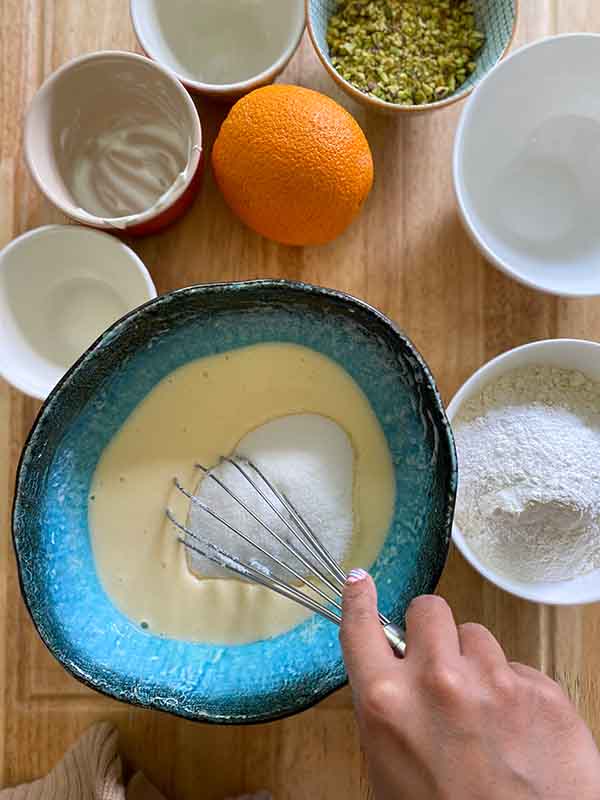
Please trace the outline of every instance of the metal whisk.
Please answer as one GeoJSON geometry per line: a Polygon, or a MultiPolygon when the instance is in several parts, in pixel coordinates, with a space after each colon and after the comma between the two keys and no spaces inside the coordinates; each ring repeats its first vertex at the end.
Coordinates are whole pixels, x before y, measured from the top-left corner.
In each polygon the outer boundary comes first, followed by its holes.
{"type": "MultiPolygon", "coordinates": [[[[250,507],[243,497],[236,493],[209,469],[200,465],[196,465],[208,479],[214,481],[277,542],[308,571],[308,577],[253,540],[184,487],[176,477],[174,482],[176,487],[189,501],[255,549],[290,577],[290,582],[281,579],[257,562],[247,563],[204,538],[195,530],[177,520],[171,508],[166,510],[167,517],[177,530],[179,540],[189,551],[205,558],[220,568],[226,568],[240,577],[268,588],[337,624],[341,624],[341,592],[347,576],[286,495],[271,482],[257,465],[246,459],[224,458],[220,461],[232,465],[291,534],[291,539],[286,541],[250,507]],[[301,585],[292,585],[291,580],[301,585]]],[[[394,651],[402,657],[405,653],[404,631],[379,612],[379,617],[384,632],[394,651]]]]}

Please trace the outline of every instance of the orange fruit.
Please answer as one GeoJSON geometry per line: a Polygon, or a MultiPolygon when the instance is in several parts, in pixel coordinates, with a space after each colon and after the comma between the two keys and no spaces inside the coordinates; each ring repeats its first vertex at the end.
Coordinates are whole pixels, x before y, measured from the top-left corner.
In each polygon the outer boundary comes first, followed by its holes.
{"type": "Polygon", "coordinates": [[[321,93],[296,86],[272,85],[252,91],[233,106],[223,124],[214,145],[212,159],[214,175],[227,203],[246,225],[267,238],[289,245],[315,245],[330,241],[343,232],[356,216],[369,192],[373,179],[373,161],[366,137],[353,117],[337,103],[321,93]]]}

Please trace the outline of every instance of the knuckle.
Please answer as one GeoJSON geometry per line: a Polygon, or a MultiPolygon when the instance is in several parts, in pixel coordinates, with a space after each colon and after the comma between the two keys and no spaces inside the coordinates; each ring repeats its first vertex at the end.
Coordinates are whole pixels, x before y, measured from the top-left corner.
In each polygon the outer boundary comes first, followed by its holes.
{"type": "Polygon", "coordinates": [[[573,708],[568,695],[558,682],[541,672],[532,668],[512,661],[510,665],[516,675],[524,700],[535,704],[545,713],[550,715],[561,716],[567,711],[572,712],[573,708]]]}
{"type": "Polygon", "coordinates": [[[471,636],[481,638],[486,637],[486,639],[490,635],[488,631],[482,624],[474,622],[467,622],[469,623],[464,623],[459,626],[459,630],[461,634],[466,634],[467,636],[471,636]]]}
{"type": "Polygon", "coordinates": [[[559,711],[563,709],[567,703],[568,699],[565,693],[558,683],[547,677],[540,681],[536,688],[539,701],[548,710],[554,710],[559,711]]]}
{"type": "Polygon", "coordinates": [[[389,678],[380,678],[372,682],[364,692],[361,698],[361,706],[363,713],[368,720],[374,720],[389,719],[391,710],[397,702],[399,694],[399,689],[396,682],[389,678]]]}
{"type": "Polygon", "coordinates": [[[508,666],[510,667],[524,687],[529,686],[532,681],[535,682],[539,679],[541,673],[536,670],[532,667],[523,664],[519,662],[510,661],[508,666]]]}
{"type": "Polygon", "coordinates": [[[464,683],[459,671],[451,667],[444,665],[439,665],[432,668],[423,676],[423,680],[425,689],[440,701],[446,704],[456,704],[462,700],[464,693],[464,683]]]}
{"type": "Polygon", "coordinates": [[[412,613],[416,613],[428,615],[434,613],[438,610],[448,608],[448,604],[442,597],[435,595],[421,595],[421,596],[414,598],[410,604],[409,609],[412,613]]]}
{"type": "Polygon", "coordinates": [[[512,702],[516,697],[518,689],[518,683],[516,675],[506,668],[499,668],[492,673],[491,682],[495,696],[503,703],[508,702],[512,702]]]}

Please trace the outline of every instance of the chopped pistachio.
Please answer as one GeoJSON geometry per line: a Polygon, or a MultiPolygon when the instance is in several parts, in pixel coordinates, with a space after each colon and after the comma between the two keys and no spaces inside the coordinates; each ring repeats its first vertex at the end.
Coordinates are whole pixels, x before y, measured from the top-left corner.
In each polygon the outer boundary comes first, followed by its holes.
{"type": "Polygon", "coordinates": [[[361,91],[392,103],[407,104],[423,104],[444,99],[455,92],[477,68],[475,58],[485,41],[485,35],[476,28],[473,0],[339,0],[335,14],[329,18],[327,38],[332,64],[341,76],[361,91]]]}

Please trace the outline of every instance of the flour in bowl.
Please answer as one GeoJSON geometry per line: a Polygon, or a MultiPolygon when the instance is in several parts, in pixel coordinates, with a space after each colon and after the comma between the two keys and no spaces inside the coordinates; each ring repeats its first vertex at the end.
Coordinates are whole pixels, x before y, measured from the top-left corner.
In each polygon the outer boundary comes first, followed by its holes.
{"type": "Polygon", "coordinates": [[[463,405],[454,425],[460,472],[456,520],[468,543],[487,566],[505,576],[524,581],[560,581],[582,575],[600,567],[600,384],[573,370],[540,366],[513,371],[488,384],[477,396],[463,405]]]}

